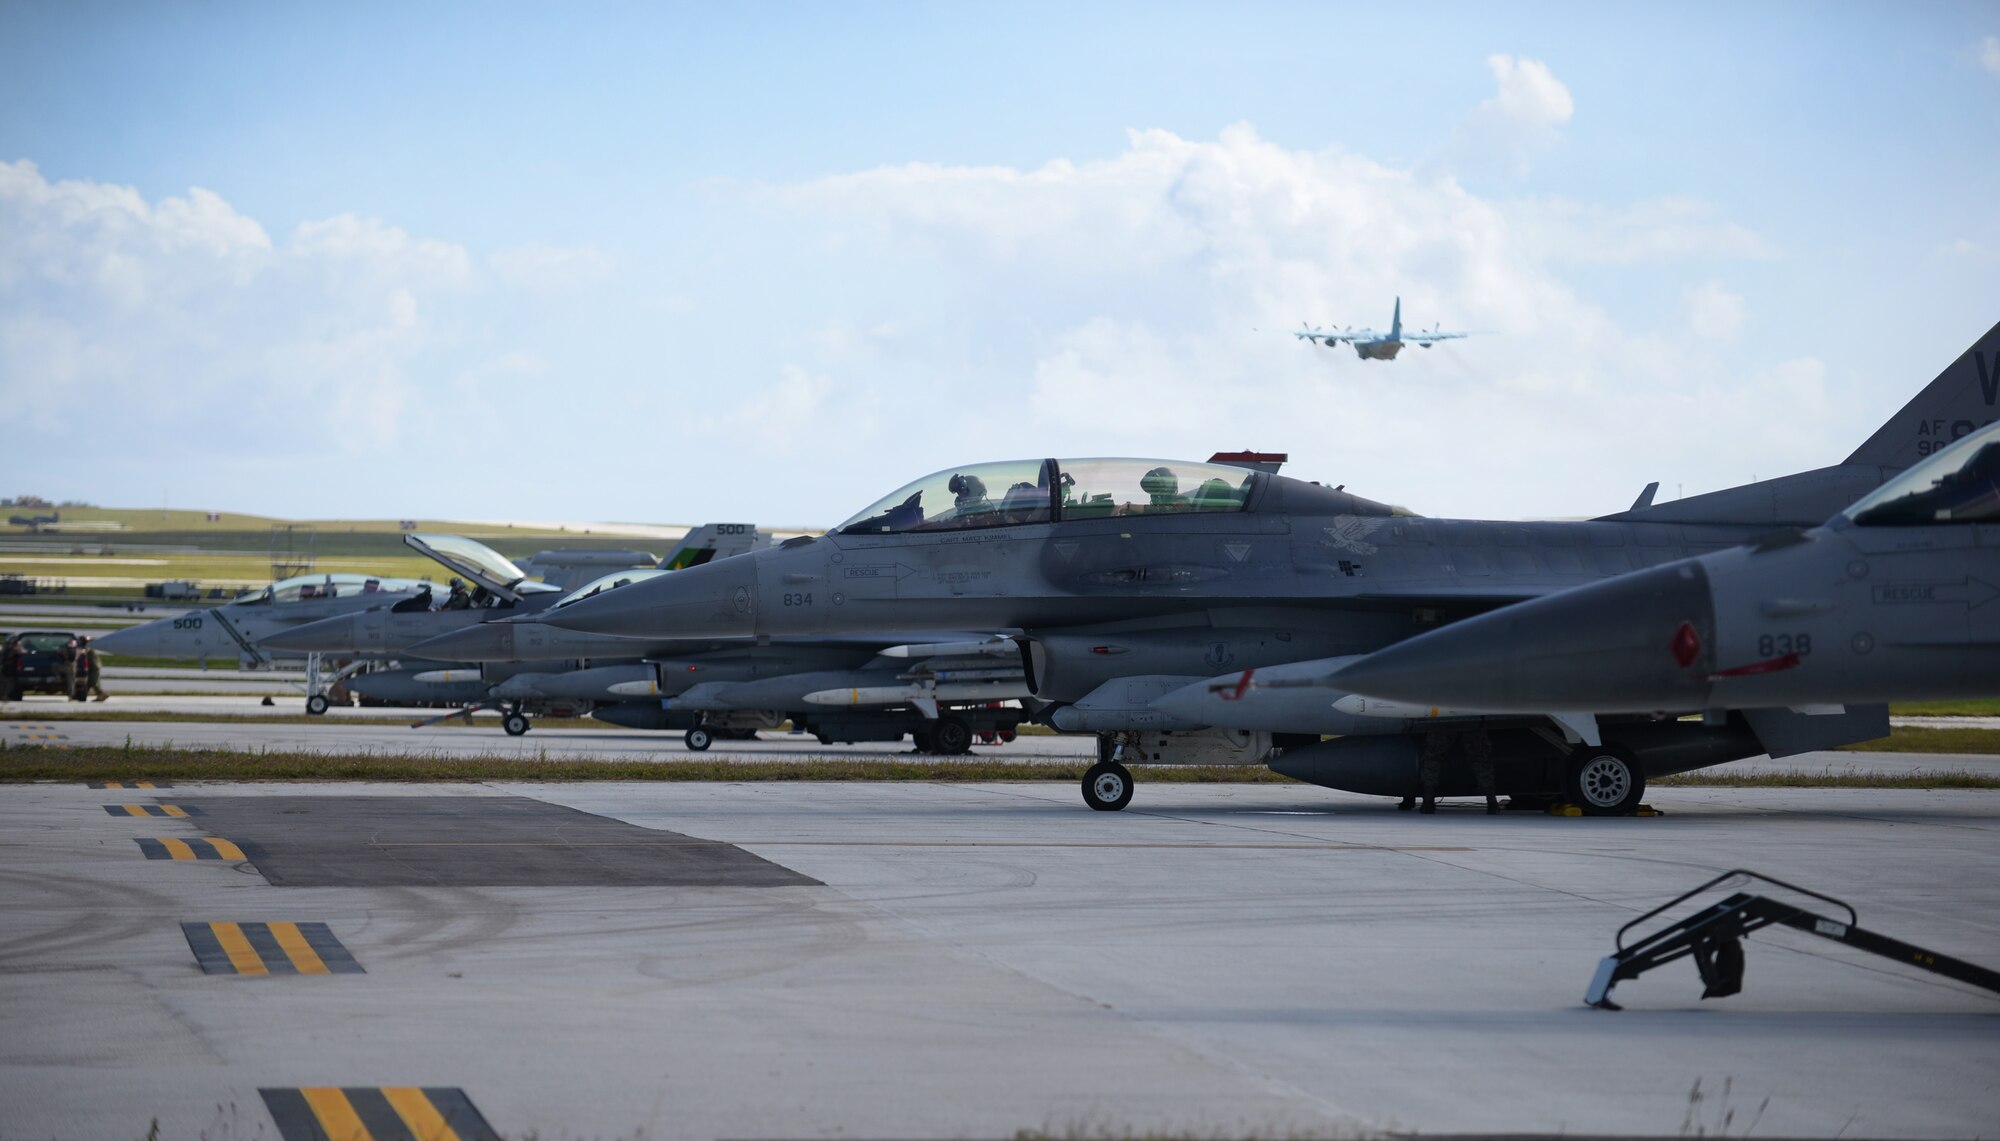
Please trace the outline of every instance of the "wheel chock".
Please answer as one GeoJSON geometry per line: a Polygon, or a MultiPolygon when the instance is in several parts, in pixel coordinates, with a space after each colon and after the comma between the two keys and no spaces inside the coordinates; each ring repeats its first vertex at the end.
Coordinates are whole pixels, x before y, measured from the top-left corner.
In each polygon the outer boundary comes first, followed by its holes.
{"type": "MultiPolygon", "coordinates": [[[[1585,814],[1579,806],[1565,802],[1552,805],[1546,810],[1546,815],[1565,817],[1580,817],[1585,814]]],[[[1664,812],[1646,804],[1641,804],[1630,815],[1634,817],[1656,817],[1665,816],[1664,812]]]]}

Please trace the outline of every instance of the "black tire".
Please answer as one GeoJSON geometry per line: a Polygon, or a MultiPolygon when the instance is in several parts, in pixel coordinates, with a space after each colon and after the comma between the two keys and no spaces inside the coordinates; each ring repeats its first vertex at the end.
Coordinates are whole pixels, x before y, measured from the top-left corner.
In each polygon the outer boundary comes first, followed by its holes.
{"type": "Polygon", "coordinates": [[[1567,768],[1566,793],[1569,802],[1579,807],[1586,816],[1617,816],[1633,814],[1640,805],[1645,789],[1644,771],[1628,753],[1613,747],[1586,747],[1573,751],[1567,768]]]}
{"type": "Polygon", "coordinates": [[[529,731],[530,725],[529,719],[523,714],[516,712],[509,712],[503,718],[502,726],[507,735],[516,737],[524,735],[529,731]]]}
{"type": "Polygon", "coordinates": [[[1095,811],[1120,811],[1129,804],[1133,795],[1133,782],[1130,772],[1122,765],[1115,762],[1100,762],[1087,771],[1081,783],[1084,802],[1095,811]]]}
{"type": "Polygon", "coordinates": [[[326,714],[330,706],[330,701],[326,696],[318,694],[308,696],[305,706],[305,711],[310,716],[322,716],[326,714]]]}
{"type": "Polygon", "coordinates": [[[724,737],[729,740],[748,741],[758,739],[758,731],[752,727],[724,730],[724,737]]]}
{"type": "Polygon", "coordinates": [[[963,755],[971,750],[974,735],[965,721],[955,717],[944,717],[937,721],[932,733],[938,754],[950,756],[963,755]]]}
{"type": "Polygon", "coordinates": [[[698,726],[687,730],[684,735],[684,744],[689,750],[699,752],[708,750],[713,742],[713,734],[706,728],[698,726]]]}
{"type": "Polygon", "coordinates": [[[822,745],[830,745],[834,743],[832,736],[823,732],[815,735],[816,740],[822,745]]]}
{"type": "Polygon", "coordinates": [[[926,754],[936,754],[939,750],[936,736],[933,731],[926,729],[917,729],[910,734],[913,745],[918,752],[926,754]]]}

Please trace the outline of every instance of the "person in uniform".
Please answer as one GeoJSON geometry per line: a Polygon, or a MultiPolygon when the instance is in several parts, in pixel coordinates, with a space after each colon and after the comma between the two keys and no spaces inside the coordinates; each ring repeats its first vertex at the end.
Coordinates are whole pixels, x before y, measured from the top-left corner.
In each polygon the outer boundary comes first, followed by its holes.
{"type": "Polygon", "coordinates": [[[83,677],[85,694],[100,702],[108,700],[108,696],[103,689],[101,683],[101,664],[98,652],[90,646],[90,640],[87,635],[79,637],[79,668],[83,677]]]}
{"type": "MultiPolygon", "coordinates": [[[[1419,778],[1423,789],[1422,814],[1434,814],[1436,810],[1436,794],[1442,780],[1444,766],[1455,748],[1462,747],[1480,793],[1486,797],[1488,815],[1499,812],[1491,741],[1484,731],[1475,730],[1459,733],[1432,731],[1424,733],[1419,758],[1419,778]]],[[[1408,809],[1414,798],[1406,797],[1399,808],[1408,809]]]]}
{"type": "Polygon", "coordinates": [[[0,645],[0,702],[16,700],[17,690],[22,655],[20,635],[9,635],[0,645]]]}
{"type": "Polygon", "coordinates": [[[465,587],[464,581],[454,576],[450,581],[450,591],[447,599],[443,607],[444,610],[462,610],[471,608],[471,598],[465,587]]]}
{"type": "Polygon", "coordinates": [[[79,650],[77,641],[72,636],[57,652],[54,670],[60,693],[70,700],[81,700],[76,693],[77,669],[79,650]]]}

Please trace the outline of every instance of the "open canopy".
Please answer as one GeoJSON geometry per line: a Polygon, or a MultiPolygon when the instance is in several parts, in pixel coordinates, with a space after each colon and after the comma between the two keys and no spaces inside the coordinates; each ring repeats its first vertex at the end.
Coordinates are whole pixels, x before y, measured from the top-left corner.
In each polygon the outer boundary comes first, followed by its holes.
{"type": "Polygon", "coordinates": [[[462,575],[490,592],[511,602],[528,593],[551,592],[558,588],[527,580],[526,572],[497,552],[481,543],[461,536],[442,534],[409,534],[404,537],[405,544],[422,552],[455,573],[462,575]]]}
{"type": "Polygon", "coordinates": [[[861,535],[965,529],[1124,516],[1244,511],[1256,474],[1243,468],[1213,463],[1122,458],[1018,460],[969,465],[936,472],[895,491],[843,523],[836,533],[861,535]]]}

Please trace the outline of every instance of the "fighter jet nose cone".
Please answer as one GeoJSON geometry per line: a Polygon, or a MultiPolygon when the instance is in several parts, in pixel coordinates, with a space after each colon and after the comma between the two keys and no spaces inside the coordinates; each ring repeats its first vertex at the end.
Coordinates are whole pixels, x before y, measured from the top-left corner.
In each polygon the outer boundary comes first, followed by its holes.
{"type": "Polygon", "coordinates": [[[554,608],[543,615],[543,621],[557,627],[593,633],[634,637],[747,637],[757,633],[758,582],[756,557],[747,555],[728,558],[610,589],[554,608]]]}
{"type": "Polygon", "coordinates": [[[1593,711],[1624,712],[1702,708],[1711,684],[1714,613],[1705,570],[1696,562],[1685,560],[1507,607],[1388,647],[1332,674],[1331,683],[1350,692],[1387,700],[1501,712],[1593,711]]]}
{"type": "Polygon", "coordinates": [[[93,637],[93,648],[104,654],[138,654],[143,653],[146,636],[138,632],[141,627],[134,627],[93,637]]]}
{"type": "Polygon", "coordinates": [[[515,660],[515,625],[507,622],[484,622],[432,637],[411,645],[405,652],[408,656],[429,660],[466,662],[515,660]]]}

